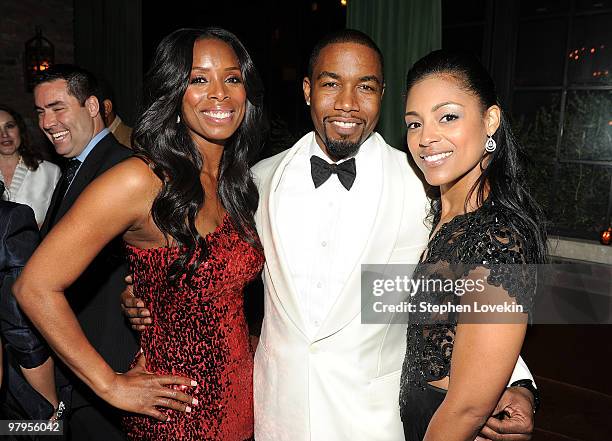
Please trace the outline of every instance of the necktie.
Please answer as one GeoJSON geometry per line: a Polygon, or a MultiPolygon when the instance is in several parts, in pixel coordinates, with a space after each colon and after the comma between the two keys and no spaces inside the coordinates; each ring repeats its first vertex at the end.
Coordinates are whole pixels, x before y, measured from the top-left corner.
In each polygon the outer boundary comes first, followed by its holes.
{"type": "Polygon", "coordinates": [[[317,156],[313,155],[310,159],[311,165],[311,174],[315,188],[317,188],[329,179],[332,174],[336,174],[341,184],[348,190],[350,190],[356,178],[356,174],[355,157],[339,164],[331,164],[317,156]]]}
{"type": "Polygon", "coordinates": [[[57,185],[57,196],[55,197],[51,207],[50,206],[51,213],[49,218],[51,221],[49,225],[54,226],[57,221],[57,216],[63,199],[81,163],[78,159],[72,157],[68,162],[57,185]]]}
{"type": "Polygon", "coordinates": [[[75,158],[71,158],[68,162],[63,174],[58,184],[60,189],[60,193],[59,193],[62,198],[64,197],[69,187],[73,180],[78,169],[81,164],[81,161],[75,158]]]}

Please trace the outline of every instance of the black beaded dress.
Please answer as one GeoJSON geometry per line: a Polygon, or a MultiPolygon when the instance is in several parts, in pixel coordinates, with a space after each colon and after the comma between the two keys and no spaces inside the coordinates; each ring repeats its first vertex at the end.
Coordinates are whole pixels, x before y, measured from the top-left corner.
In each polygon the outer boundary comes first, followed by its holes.
{"type": "MultiPolygon", "coordinates": [[[[432,236],[413,275],[413,279],[453,281],[461,280],[472,280],[473,286],[483,286],[482,290],[472,288],[472,293],[461,295],[457,290],[451,291],[442,288],[442,284],[428,284],[426,289],[418,290],[411,302],[419,306],[421,302],[434,305],[469,305],[476,298],[478,302],[499,305],[503,303],[521,305],[525,314],[531,312],[535,291],[535,275],[533,242],[527,239],[527,231],[515,215],[488,200],[475,211],[455,217],[444,225],[432,236]]],[[[499,320],[500,316],[459,312],[450,308],[448,312],[421,311],[418,307],[414,313],[410,312],[407,336],[407,350],[403,365],[400,386],[400,408],[406,441],[419,441],[423,439],[432,416],[444,399],[446,390],[435,387],[427,383],[449,377],[456,327],[458,322],[471,323],[499,320]]],[[[435,226],[440,219],[434,219],[435,226]]],[[[507,315],[516,319],[517,315],[507,315]]]]}

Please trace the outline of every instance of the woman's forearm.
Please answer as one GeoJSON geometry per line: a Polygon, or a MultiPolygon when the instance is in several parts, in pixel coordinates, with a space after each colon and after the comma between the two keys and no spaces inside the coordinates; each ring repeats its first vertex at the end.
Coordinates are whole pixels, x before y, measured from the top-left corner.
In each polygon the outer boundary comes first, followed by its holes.
{"type": "Polygon", "coordinates": [[[476,409],[460,405],[450,405],[444,402],[437,410],[430,421],[424,441],[473,441],[486,421],[488,416],[493,409],[487,411],[480,409],[476,409]]]}
{"type": "Polygon", "coordinates": [[[59,357],[73,372],[99,396],[103,397],[113,381],[115,374],[112,369],[97,352],[89,342],[83,332],[63,293],[44,290],[28,277],[24,279],[20,277],[13,286],[13,292],[20,306],[59,357]]]}
{"type": "Polygon", "coordinates": [[[430,441],[448,441],[473,440],[495,408],[504,390],[520,352],[526,328],[525,324],[459,324],[456,331],[452,357],[448,390],[443,402],[437,410],[429,425],[425,440],[430,441]],[[496,360],[493,365],[489,360],[496,360]]]}

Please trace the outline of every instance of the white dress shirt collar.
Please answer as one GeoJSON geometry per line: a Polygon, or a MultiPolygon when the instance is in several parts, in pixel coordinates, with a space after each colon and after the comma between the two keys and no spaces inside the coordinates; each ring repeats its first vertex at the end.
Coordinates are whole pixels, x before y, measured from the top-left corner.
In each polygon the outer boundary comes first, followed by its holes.
{"type": "Polygon", "coordinates": [[[330,162],[317,143],[313,132],[312,138],[300,147],[286,165],[274,195],[277,209],[275,215],[279,233],[279,245],[282,249],[296,290],[296,295],[303,319],[310,333],[314,335],[329,313],[360,257],[370,236],[376,215],[376,211],[382,187],[382,152],[373,136],[364,142],[355,156],[357,175],[351,190],[347,191],[333,174],[325,183],[315,189],[310,170],[310,156],[316,155],[330,162]]]}

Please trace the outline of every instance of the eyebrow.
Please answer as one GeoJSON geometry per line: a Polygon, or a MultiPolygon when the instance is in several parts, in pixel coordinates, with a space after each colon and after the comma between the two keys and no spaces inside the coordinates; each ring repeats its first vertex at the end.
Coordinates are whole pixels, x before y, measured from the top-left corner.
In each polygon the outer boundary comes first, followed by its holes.
{"type": "Polygon", "coordinates": [[[379,78],[375,75],[368,75],[360,78],[360,81],[363,82],[367,82],[372,81],[378,83],[376,84],[381,84],[381,82],[379,78]]]}
{"type": "MultiPolygon", "coordinates": [[[[336,73],[327,71],[323,71],[318,75],[317,79],[320,79],[324,77],[329,77],[336,80],[340,80],[341,76],[336,73]]],[[[367,76],[360,77],[359,80],[361,82],[367,82],[372,81],[378,83],[376,84],[381,84],[381,82],[379,78],[375,75],[365,75],[367,76]]]]}
{"type": "MultiPolygon", "coordinates": [[[[196,70],[205,71],[209,71],[212,69],[203,67],[195,66],[196,67],[192,67],[192,71],[196,70]]],[[[227,71],[240,70],[240,68],[236,66],[232,66],[224,69],[224,71],[227,71]]]]}
{"type": "Polygon", "coordinates": [[[444,106],[449,105],[457,105],[463,107],[464,107],[462,104],[450,101],[445,102],[441,103],[440,103],[432,107],[432,111],[435,111],[444,106]]]}
{"type": "Polygon", "coordinates": [[[341,76],[335,73],[327,71],[323,71],[318,75],[317,79],[320,79],[324,77],[329,77],[333,79],[339,80],[341,77],[341,76]]]}
{"type": "MultiPolygon", "coordinates": [[[[434,112],[443,107],[447,105],[455,105],[459,106],[464,107],[462,104],[450,101],[449,101],[437,104],[432,107],[431,111],[434,112]]],[[[413,111],[409,111],[405,113],[405,116],[419,116],[418,112],[413,111]]]]}
{"type": "MultiPolygon", "coordinates": [[[[62,101],[55,101],[45,105],[44,108],[50,108],[58,105],[62,105],[65,103],[62,101]]],[[[35,106],[35,109],[38,110],[43,110],[43,107],[37,106],[35,106]]]]}

